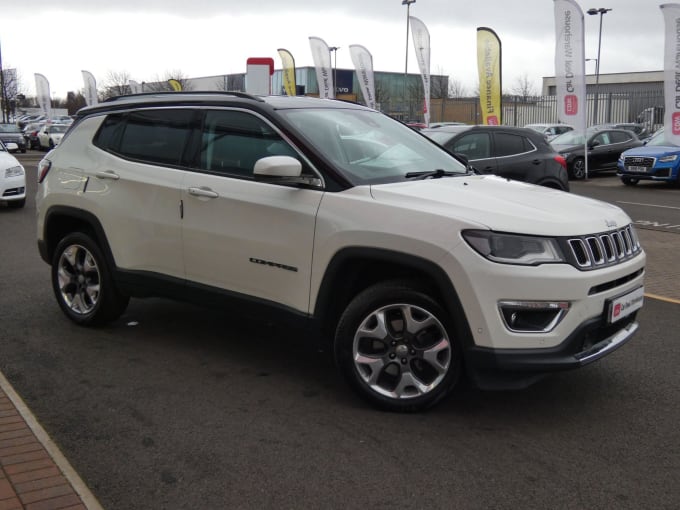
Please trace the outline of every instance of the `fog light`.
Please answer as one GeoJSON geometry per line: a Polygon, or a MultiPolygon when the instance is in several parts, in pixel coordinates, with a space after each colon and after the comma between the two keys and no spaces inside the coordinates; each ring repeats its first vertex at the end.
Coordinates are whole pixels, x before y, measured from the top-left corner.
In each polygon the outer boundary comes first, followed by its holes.
{"type": "Polygon", "coordinates": [[[498,305],[501,316],[507,329],[513,332],[530,333],[547,333],[551,331],[556,327],[566,314],[570,306],[569,302],[525,301],[501,301],[498,305]]]}

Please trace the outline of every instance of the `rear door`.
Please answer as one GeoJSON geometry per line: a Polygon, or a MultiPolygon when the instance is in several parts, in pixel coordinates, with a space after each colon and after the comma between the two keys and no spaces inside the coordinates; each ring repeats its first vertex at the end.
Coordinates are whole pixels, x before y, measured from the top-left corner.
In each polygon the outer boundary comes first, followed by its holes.
{"type": "Polygon", "coordinates": [[[545,171],[545,160],[531,141],[526,137],[520,134],[499,131],[493,133],[494,147],[493,149],[496,156],[497,170],[497,174],[506,178],[520,181],[537,182],[537,175],[542,175],[545,171]]]}

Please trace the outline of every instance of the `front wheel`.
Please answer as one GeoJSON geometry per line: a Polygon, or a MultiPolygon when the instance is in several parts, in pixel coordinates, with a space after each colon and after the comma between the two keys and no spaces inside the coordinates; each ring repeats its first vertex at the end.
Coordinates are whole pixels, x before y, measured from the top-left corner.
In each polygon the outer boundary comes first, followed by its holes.
{"type": "Polygon", "coordinates": [[[574,159],[571,166],[571,174],[574,179],[581,180],[585,178],[585,159],[580,157],[574,159]]]}
{"type": "Polygon", "coordinates": [[[447,313],[427,294],[409,282],[394,281],[381,283],[368,288],[353,299],[344,311],[337,327],[335,339],[335,353],[336,361],[343,375],[353,389],[372,404],[390,411],[418,411],[432,406],[452,391],[459,379],[462,365],[459,345],[447,313]]]}
{"type": "Polygon", "coordinates": [[[74,232],[64,237],[57,245],[52,262],[52,281],[54,293],[63,312],[73,321],[79,324],[90,326],[101,325],[116,319],[121,315],[127,306],[129,298],[118,291],[113,281],[110,270],[99,246],[86,233],[74,232]]]}
{"type": "Polygon", "coordinates": [[[640,179],[636,178],[622,177],[622,181],[624,185],[631,186],[637,185],[640,179]]]}

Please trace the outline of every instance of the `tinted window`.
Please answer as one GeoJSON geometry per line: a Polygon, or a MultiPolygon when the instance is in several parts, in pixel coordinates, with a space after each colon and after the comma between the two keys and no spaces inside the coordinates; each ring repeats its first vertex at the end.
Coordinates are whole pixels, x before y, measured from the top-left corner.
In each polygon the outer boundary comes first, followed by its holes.
{"type": "Polygon", "coordinates": [[[610,133],[608,132],[602,132],[593,138],[593,143],[597,142],[601,145],[611,144],[610,143],[610,133]]]}
{"type": "Polygon", "coordinates": [[[190,110],[185,109],[181,110],[148,110],[128,113],[121,137],[118,152],[122,155],[139,160],[163,164],[178,165],[191,132],[192,120],[195,114],[190,110]]]}
{"type": "Polygon", "coordinates": [[[496,146],[495,151],[497,157],[506,156],[524,153],[529,151],[528,145],[525,141],[524,137],[519,135],[504,133],[494,133],[496,146]]]}
{"type": "Polygon", "coordinates": [[[205,170],[235,175],[252,176],[255,162],[260,158],[277,155],[285,155],[297,158],[297,154],[266,122],[251,114],[239,111],[211,111],[206,114],[202,136],[200,155],[200,168],[205,170]]]}
{"type": "Polygon", "coordinates": [[[614,132],[610,132],[610,137],[611,143],[622,143],[627,142],[632,139],[632,136],[624,132],[618,132],[612,131],[614,132]]]}
{"type": "Polygon", "coordinates": [[[93,143],[97,146],[104,150],[113,151],[117,150],[117,141],[122,132],[124,116],[120,114],[111,114],[113,115],[108,115],[100,127],[93,143]]]}
{"type": "Polygon", "coordinates": [[[491,157],[490,150],[490,136],[486,133],[472,133],[468,134],[466,133],[446,147],[454,153],[461,153],[471,160],[488,158],[491,157]]]}

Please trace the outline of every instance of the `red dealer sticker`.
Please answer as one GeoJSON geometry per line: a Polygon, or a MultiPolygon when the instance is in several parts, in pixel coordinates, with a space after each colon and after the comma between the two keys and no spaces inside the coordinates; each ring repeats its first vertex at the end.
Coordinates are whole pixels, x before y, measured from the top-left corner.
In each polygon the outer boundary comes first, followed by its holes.
{"type": "Polygon", "coordinates": [[[609,324],[624,318],[642,307],[644,299],[644,287],[640,287],[624,295],[614,299],[610,303],[608,317],[609,324]]]}
{"type": "Polygon", "coordinates": [[[672,114],[672,133],[675,135],[680,135],[680,112],[676,112],[672,114]]]}
{"type": "Polygon", "coordinates": [[[495,125],[495,126],[499,125],[498,117],[494,115],[487,117],[487,121],[488,125],[495,125]]]}
{"type": "Polygon", "coordinates": [[[564,105],[564,111],[566,115],[576,115],[578,112],[578,99],[576,95],[566,95],[564,99],[565,104],[564,105]]]}

